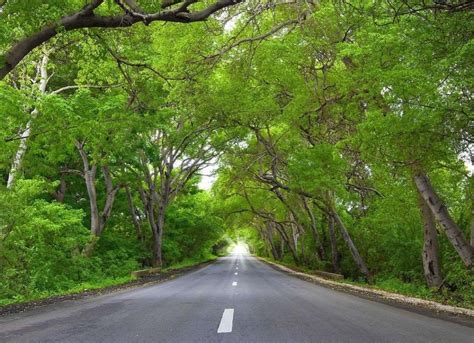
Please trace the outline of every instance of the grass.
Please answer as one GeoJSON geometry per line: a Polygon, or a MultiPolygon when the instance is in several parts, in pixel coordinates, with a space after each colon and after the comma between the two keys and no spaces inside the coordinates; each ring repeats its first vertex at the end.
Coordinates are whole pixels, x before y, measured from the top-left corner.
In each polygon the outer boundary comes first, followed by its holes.
{"type": "Polygon", "coordinates": [[[164,272],[174,271],[177,270],[182,269],[193,266],[203,263],[213,261],[220,257],[213,255],[208,255],[201,258],[195,259],[196,258],[190,259],[186,259],[180,262],[171,265],[161,270],[164,272]]]}
{"type": "MultiPolygon", "coordinates": [[[[42,300],[53,297],[84,293],[88,291],[102,289],[110,287],[119,286],[135,281],[137,279],[129,275],[127,276],[89,281],[81,283],[69,289],[55,292],[47,292],[37,293],[27,296],[22,296],[20,295],[13,298],[5,299],[0,299],[0,307],[10,305],[42,300]]],[[[212,261],[217,259],[219,256],[210,255],[199,258],[193,259],[186,259],[180,262],[168,266],[162,269],[162,273],[177,271],[203,263],[212,261]]]]}
{"type": "Polygon", "coordinates": [[[119,286],[131,282],[136,279],[130,276],[129,276],[120,277],[103,279],[96,281],[89,281],[81,283],[73,287],[66,290],[45,292],[35,293],[27,296],[19,295],[12,298],[6,299],[0,299],[0,307],[1,307],[13,304],[18,304],[27,302],[43,300],[49,298],[59,296],[64,296],[74,294],[82,293],[88,291],[100,289],[115,286],[119,286]]]}

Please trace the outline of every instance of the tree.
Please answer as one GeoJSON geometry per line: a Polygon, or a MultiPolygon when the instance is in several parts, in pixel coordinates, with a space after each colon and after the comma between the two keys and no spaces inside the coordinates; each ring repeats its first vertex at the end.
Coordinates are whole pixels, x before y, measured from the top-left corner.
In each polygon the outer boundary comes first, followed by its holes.
{"type": "MultiPolygon", "coordinates": [[[[74,7],[66,3],[58,4],[54,12],[59,11],[59,17],[54,18],[51,24],[44,26],[39,30],[31,33],[12,46],[3,57],[0,69],[0,79],[2,79],[21,62],[24,57],[35,48],[51,39],[61,32],[87,28],[113,28],[128,27],[138,23],[143,23],[147,25],[154,21],[162,21],[188,23],[205,20],[214,13],[224,8],[237,4],[241,0],[219,0],[199,10],[192,11],[188,8],[197,1],[165,1],[161,2],[156,12],[145,13],[141,11],[137,12],[128,6],[120,0],[115,1],[113,6],[123,10],[122,14],[116,14],[112,11],[100,12],[106,0],[92,0],[79,10],[73,10],[73,14],[68,14],[61,11],[65,4],[69,10],[74,7]]],[[[28,14],[39,9],[26,8],[18,1],[12,1],[7,2],[2,8],[2,15],[6,16],[16,10],[22,10],[28,14]]],[[[46,17],[50,17],[49,13],[42,14],[46,17]]],[[[74,1],[73,5],[77,5],[80,1],[74,1]]]]}

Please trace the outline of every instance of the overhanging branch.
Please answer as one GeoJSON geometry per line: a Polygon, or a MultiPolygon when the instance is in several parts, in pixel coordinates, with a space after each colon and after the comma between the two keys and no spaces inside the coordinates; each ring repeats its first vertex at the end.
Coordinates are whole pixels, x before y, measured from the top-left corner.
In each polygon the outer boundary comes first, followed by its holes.
{"type": "Polygon", "coordinates": [[[189,5],[195,1],[184,1],[182,5],[174,9],[165,10],[150,14],[145,14],[138,16],[131,13],[126,13],[122,15],[106,16],[95,15],[94,11],[105,2],[102,0],[93,0],[79,11],[70,15],[64,16],[56,22],[46,26],[15,44],[3,57],[3,65],[0,65],[0,81],[11,71],[34,49],[39,46],[48,41],[62,31],[70,31],[85,28],[108,28],[129,27],[137,23],[142,22],[148,24],[154,21],[163,21],[183,23],[188,23],[207,20],[206,19],[214,13],[224,8],[235,5],[244,0],[218,0],[203,9],[192,12],[188,10],[189,5]]]}

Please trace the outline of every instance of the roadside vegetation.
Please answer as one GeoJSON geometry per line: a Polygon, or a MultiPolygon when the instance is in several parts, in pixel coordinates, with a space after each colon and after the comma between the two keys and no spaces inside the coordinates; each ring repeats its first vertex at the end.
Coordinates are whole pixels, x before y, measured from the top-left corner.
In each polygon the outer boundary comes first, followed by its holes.
{"type": "Polygon", "coordinates": [[[130,271],[149,267],[170,268],[194,264],[221,254],[232,241],[245,240],[252,252],[306,270],[319,270],[343,274],[347,281],[470,307],[474,302],[474,187],[473,168],[474,130],[473,99],[474,14],[471,1],[247,1],[168,1],[74,0],[34,1],[0,0],[0,281],[0,305],[130,281],[130,271]],[[203,175],[214,172],[218,175],[211,190],[201,189],[203,175]]]}

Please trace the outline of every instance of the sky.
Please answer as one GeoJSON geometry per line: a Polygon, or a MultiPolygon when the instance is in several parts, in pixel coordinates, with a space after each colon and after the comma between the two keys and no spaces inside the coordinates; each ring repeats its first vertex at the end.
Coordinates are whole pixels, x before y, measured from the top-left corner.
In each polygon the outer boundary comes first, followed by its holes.
{"type": "Polygon", "coordinates": [[[215,173],[217,169],[217,163],[215,162],[216,163],[212,163],[206,167],[201,171],[201,179],[198,185],[199,188],[203,190],[209,190],[213,187],[212,186],[215,181],[217,176],[215,173]]]}

